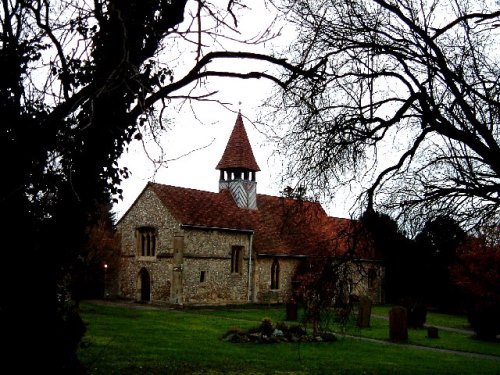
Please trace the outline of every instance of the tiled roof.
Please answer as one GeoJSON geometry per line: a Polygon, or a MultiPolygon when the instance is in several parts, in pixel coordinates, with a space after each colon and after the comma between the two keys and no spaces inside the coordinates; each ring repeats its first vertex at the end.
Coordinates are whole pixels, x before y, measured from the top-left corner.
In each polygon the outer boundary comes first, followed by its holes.
{"type": "Polygon", "coordinates": [[[322,254],[326,251],[337,254],[347,250],[350,239],[349,235],[355,222],[353,220],[329,217],[319,203],[258,194],[257,199],[258,210],[253,210],[237,207],[228,190],[217,193],[203,191],[153,183],[149,183],[147,188],[153,190],[165,206],[179,223],[188,226],[240,230],[250,230],[254,231],[253,243],[255,252],[260,255],[297,256],[311,256],[317,254],[322,254]]]}
{"type": "Polygon", "coordinates": [[[253,171],[261,171],[255,159],[242,119],[241,113],[238,113],[236,122],[229,139],[222,157],[216,168],[220,170],[227,169],[241,168],[253,171]]]}

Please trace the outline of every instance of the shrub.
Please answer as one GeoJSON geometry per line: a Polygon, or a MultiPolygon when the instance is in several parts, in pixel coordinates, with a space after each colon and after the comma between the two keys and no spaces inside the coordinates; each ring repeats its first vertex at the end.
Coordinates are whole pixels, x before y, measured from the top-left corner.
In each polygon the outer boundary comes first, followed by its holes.
{"type": "Polygon", "coordinates": [[[289,327],[286,323],[282,322],[278,322],[275,327],[276,329],[281,331],[285,333],[289,331],[289,327]]]}
{"type": "Polygon", "coordinates": [[[259,326],[259,328],[261,333],[266,336],[270,336],[272,335],[274,330],[273,323],[271,318],[266,317],[261,320],[260,328],[259,326]]]}
{"type": "Polygon", "coordinates": [[[409,327],[416,328],[422,328],[426,321],[427,312],[427,308],[425,304],[421,300],[409,297],[403,299],[402,304],[407,310],[407,322],[409,327]]]}
{"type": "Polygon", "coordinates": [[[306,330],[303,326],[299,325],[294,325],[290,327],[288,331],[289,333],[295,336],[300,337],[307,335],[307,331],[306,330]]]}
{"type": "Polygon", "coordinates": [[[500,334],[500,303],[496,302],[490,302],[482,301],[475,304],[468,312],[468,319],[478,338],[486,340],[492,340],[496,338],[496,336],[500,334]]]}

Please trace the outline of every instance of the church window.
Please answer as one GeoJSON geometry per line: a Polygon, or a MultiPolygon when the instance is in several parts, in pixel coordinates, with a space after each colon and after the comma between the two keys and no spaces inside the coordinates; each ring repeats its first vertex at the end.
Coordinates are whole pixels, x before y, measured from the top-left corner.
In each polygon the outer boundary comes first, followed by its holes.
{"type": "Polygon", "coordinates": [[[375,287],[375,283],[377,278],[377,270],[373,268],[370,268],[368,272],[368,288],[372,288],[375,287]]]}
{"type": "Polygon", "coordinates": [[[271,269],[271,289],[279,289],[279,279],[280,267],[278,259],[275,259],[272,264],[271,269]]]}
{"type": "Polygon", "coordinates": [[[236,273],[240,274],[242,270],[243,252],[243,247],[239,246],[234,246],[232,247],[231,256],[231,273],[236,273]]]}
{"type": "Polygon", "coordinates": [[[152,257],[156,256],[156,232],[154,228],[150,227],[141,227],[136,230],[136,238],[137,252],[139,256],[152,257]]]}
{"type": "Polygon", "coordinates": [[[200,271],[200,283],[204,283],[206,280],[206,271],[200,271]]]}

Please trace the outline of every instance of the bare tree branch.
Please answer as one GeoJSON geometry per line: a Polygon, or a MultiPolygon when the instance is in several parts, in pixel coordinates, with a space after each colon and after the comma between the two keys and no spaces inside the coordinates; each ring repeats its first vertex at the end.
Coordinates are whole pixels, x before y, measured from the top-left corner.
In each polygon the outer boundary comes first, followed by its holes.
{"type": "Polygon", "coordinates": [[[310,184],[310,189],[333,194],[339,187],[361,182],[369,205],[377,206],[409,220],[445,210],[464,219],[464,224],[472,226],[489,218],[492,225],[500,220],[498,200],[500,196],[500,87],[499,83],[500,61],[492,46],[498,44],[499,32],[491,32],[491,24],[500,19],[500,11],[470,1],[438,2],[423,0],[387,0],[339,1],[319,0],[298,2],[291,0],[285,2],[281,9],[298,29],[297,40],[288,51],[297,65],[313,66],[319,62],[318,71],[322,80],[306,80],[299,77],[287,84],[286,93],[275,96],[276,117],[281,123],[285,117],[292,125],[292,130],[282,135],[281,142],[290,163],[286,172],[287,177],[310,184]],[[379,156],[384,152],[391,158],[387,162],[379,156]],[[479,201],[482,210],[476,210],[479,201]]]}

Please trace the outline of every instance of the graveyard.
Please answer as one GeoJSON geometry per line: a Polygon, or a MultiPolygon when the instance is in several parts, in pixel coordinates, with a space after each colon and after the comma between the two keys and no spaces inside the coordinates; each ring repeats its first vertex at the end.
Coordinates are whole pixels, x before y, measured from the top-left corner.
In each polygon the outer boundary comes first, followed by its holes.
{"type": "Polygon", "coordinates": [[[335,339],[311,338],[311,326],[304,322],[303,310],[299,309],[296,320],[288,321],[286,306],[254,305],[174,309],[134,304],[118,304],[89,301],[81,304],[81,311],[87,330],[78,353],[80,359],[92,374],[221,374],[275,374],[346,374],[385,374],[389,373],[408,374],[496,374],[500,365],[500,342],[477,340],[468,326],[466,317],[428,312],[425,326],[417,328],[405,325],[401,311],[389,305],[372,305],[369,321],[354,313],[347,325],[339,326],[334,320],[328,325],[335,339]],[[231,340],[232,334],[252,331],[258,335],[258,329],[263,325],[267,327],[269,336],[299,326],[304,326],[310,339],[273,340],[268,339],[257,342],[231,340]],[[431,327],[437,330],[437,336],[429,337],[431,327]],[[391,318],[396,325],[391,327],[391,318]],[[406,333],[407,337],[396,336],[406,333]]]}

